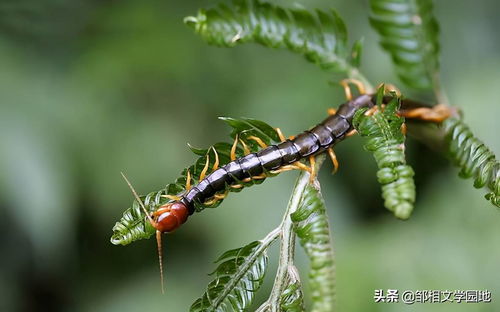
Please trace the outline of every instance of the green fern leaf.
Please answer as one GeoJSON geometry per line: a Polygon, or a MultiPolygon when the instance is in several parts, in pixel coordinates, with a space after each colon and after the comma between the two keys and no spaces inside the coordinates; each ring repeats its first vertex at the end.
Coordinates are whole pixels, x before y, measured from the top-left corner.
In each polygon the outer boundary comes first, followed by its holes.
{"type": "Polygon", "coordinates": [[[410,87],[421,89],[431,89],[434,85],[439,67],[439,46],[438,37],[439,29],[438,24],[433,14],[433,7],[432,0],[370,0],[371,14],[370,22],[381,37],[380,44],[391,56],[393,61],[396,66],[396,70],[401,80],[410,87]]]}
{"type": "MultiPolygon", "coordinates": [[[[150,193],[147,196],[141,197],[147,210],[152,213],[160,206],[168,203],[169,199],[162,196],[167,195],[179,195],[185,192],[185,187],[187,179],[187,172],[189,171],[192,179],[191,184],[199,182],[200,175],[206,163],[207,155],[209,158],[209,169],[215,164],[215,151],[217,152],[220,167],[230,162],[230,155],[232,143],[223,142],[219,142],[206,149],[200,149],[190,146],[190,148],[195,154],[200,156],[193,165],[183,170],[180,175],[175,181],[159,191],[150,193]]],[[[149,238],[155,233],[155,229],[149,224],[144,213],[140,207],[138,202],[134,201],[131,208],[127,209],[120,220],[113,226],[113,234],[111,238],[111,242],[116,245],[126,245],[134,241],[149,238]]],[[[250,152],[255,152],[260,149],[259,145],[254,141],[247,138],[250,136],[257,137],[267,144],[271,144],[279,142],[279,137],[275,129],[266,123],[258,120],[243,118],[239,119],[235,118],[221,117],[232,129],[231,135],[234,137],[238,135],[240,139],[244,141],[250,152]]],[[[206,208],[214,208],[220,205],[223,200],[220,200],[211,205],[207,205],[203,203],[195,203],[195,208],[198,213],[206,208]]],[[[253,180],[242,184],[247,187],[256,184],[261,184],[264,180],[253,180]]],[[[236,156],[240,157],[244,155],[244,150],[238,146],[236,150],[236,156]]],[[[230,192],[239,192],[241,189],[230,188],[230,192]]]]}
{"type": "Polygon", "coordinates": [[[474,187],[479,188],[486,186],[492,191],[484,196],[495,206],[500,207],[500,164],[493,153],[485,144],[475,137],[469,128],[460,119],[454,118],[449,118],[443,124],[447,134],[449,152],[451,157],[455,164],[461,168],[459,175],[463,178],[467,178],[474,177],[474,187]]]}
{"type": "Polygon", "coordinates": [[[287,312],[301,312],[306,310],[304,305],[302,287],[300,281],[296,280],[288,283],[288,285],[283,292],[280,299],[280,311],[287,312]]]}
{"type": "MultiPolygon", "coordinates": [[[[210,44],[225,47],[232,47],[242,43],[253,42],[272,48],[286,48],[291,51],[302,55],[309,61],[314,63],[325,69],[330,69],[341,72],[347,72],[352,66],[349,62],[349,52],[347,48],[347,31],[344,23],[334,9],[329,12],[317,11],[313,13],[303,9],[285,9],[266,2],[262,2],[255,0],[235,0],[232,7],[221,4],[215,8],[199,11],[196,17],[192,16],[185,18],[185,23],[190,26],[210,44]]],[[[358,53],[360,47],[356,47],[358,53]]],[[[360,60],[355,58],[356,62],[360,60]]]]}
{"type": "Polygon", "coordinates": [[[394,97],[385,107],[384,111],[380,113],[383,94],[383,86],[378,90],[378,100],[379,110],[371,116],[364,115],[366,109],[362,109],[355,113],[353,120],[353,125],[362,137],[367,137],[365,148],[372,152],[379,168],[377,175],[378,180],[382,187],[382,194],[386,208],[393,212],[395,216],[401,219],[408,219],[412,211],[416,194],[414,180],[413,181],[414,172],[412,168],[406,164],[404,149],[405,137],[401,131],[401,127],[404,122],[404,118],[400,117],[396,114],[400,104],[400,99],[394,97]]]}
{"type": "Polygon", "coordinates": [[[206,312],[213,311],[221,312],[224,311],[243,311],[249,307],[254,297],[255,293],[261,286],[265,275],[268,259],[266,254],[266,250],[269,245],[259,241],[255,241],[242,248],[234,249],[226,252],[217,260],[220,264],[212,274],[216,278],[208,285],[206,293],[194,302],[190,309],[191,312],[200,311],[206,312]]]}
{"type": "Polygon", "coordinates": [[[335,302],[335,272],[334,253],[330,235],[329,223],[323,199],[321,193],[312,185],[308,185],[305,189],[298,210],[291,215],[295,231],[300,240],[300,244],[304,249],[310,261],[309,282],[312,295],[312,312],[327,312],[334,310],[335,302]]]}

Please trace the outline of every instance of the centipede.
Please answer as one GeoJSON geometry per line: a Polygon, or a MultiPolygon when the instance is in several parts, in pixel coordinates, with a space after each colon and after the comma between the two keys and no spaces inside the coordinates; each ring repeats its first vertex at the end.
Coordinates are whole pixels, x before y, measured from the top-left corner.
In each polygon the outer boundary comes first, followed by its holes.
{"type": "MultiPolygon", "coordinates": [[[[289,170],[303,170],[308,171],[312,182],[317,174],[314,170],[315,157],[320,154],[327,153],[333,163],[334,171],[338,170],[339,164],[333,148],[337,144],[346,138],[357,133],[353,125],[353,118],[356,112],[362,109],[368,112],[376,108],[377,95],[366,93],[366,88],[359,81],[346,80],[342,82],[348,101],[342,104],[336,109],[328,109],[329,116],[313,127],[294,136],[286,138],[279,128],[275,129],[280,142],[273,144],[268,144],[256,136],[246,136],[259,146],[259,151],[251,152],[246,143],[235,134],[234,142],[231,146],[228,163],[222,164],[215,148],[208,151],[205,163],[199,175],[198,183],[193,183],[190,171],[186,171],[185,185],[184,189],[175,195],[159,193],[155,196],[167,198],[168,202],[160,204],[152,211],[144,206],[151,203],[144,203],[125,176],[124,177],[150,225],[155,229],[159,255],[160,267],[162,271],[161,244],[161,234],[166,233],[171,233],[183,225],[199,206],[210,206],[222,200],[231,192],[241,191],[244,187],[254,183],[258,184],[267,178],[289,170]],[[359,95],[353,96],[348,83],[353,83],[358,87],[359,95]],[[238,157],[236,152],[240,144],[245,154],[238,157]],[[208,154],[213,154],[213,160],[209,161],[208,154]]],[[[410,100],[402,100],[399,114],[404,117],[433,122],[441,122],[450,116],[449,111],[440,106],[438,109],[410,100]]],[[[395,95],[383,97],[383,102],[389,102],[395,95]]]]}

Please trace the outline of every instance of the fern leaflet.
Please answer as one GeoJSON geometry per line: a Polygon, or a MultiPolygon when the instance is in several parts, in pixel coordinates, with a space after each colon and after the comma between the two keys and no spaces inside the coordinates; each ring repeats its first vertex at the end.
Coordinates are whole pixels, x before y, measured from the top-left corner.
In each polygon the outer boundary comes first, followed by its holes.
{"type": "Polygon", "coordinates": [[[216,8],[199,11],[196,17],[192,16],[185,18],[185,23],[190,26],[210,44],[225,47],[232,47],[242,43],[253,42],[272,48],[286,48],[291,51],[302,55],[309,61],[314,63],[325,69],[330,69],[340,72],[346,72],[359,64],[360,43],[354,47],[352,65],[347,46],[347,31],[344,23],[338,14],[333,10],[326,12],[318,10],[312,13],[304,9],[286,9],[269,3],[256,0],[234,0],[232,8],[220,3],[216,8]]]}
{"type": "Polygon", "coordinates": [[[430,89],[437,84],[439,64],[438,24],[432,12],[433,8],[432,0],[370,0],[371,14],[370,23],[381,36],[380,44],[390,54],[395,65],[398,75],[402,81],[410,87],[422,89],[430,89]]]}
{"type": "Polygon", "coordinates": [[[291,215],[295,232],[299,238],[301,246],[303,247],[310,261],[309,282],[312,295],[312,312],[322,312],[333,311],[335,306],[335,266],[333,246],[331,242],[329,224],[323,199],[319,190],[312,185],[308,185],[305,190],[298,210],[291,215]]]}
{"type": "Polygon", "coordinates": [[[486,199],[490,201],[494,206],[500,207],[500,164],[493,153],[485,144],[475,137],[471,131],[460,119],[454,118],[450,118],[443,123],[447,134],[449,154],[457,166],[461,167],[460,177],[465,178],[474,177],[474,187],[479,188],[486,186],[492,191],[485,195],[486,199]]]}
{"type": "Polygon", "coordinates": [[[415,189],[415,185],[413,180],[414,172],[412,168],[406,164],[404,149],[405,137],[401,131],[401,127],[404,122],[404,118],[400,117],[396,114],[400,104],[400,99],[394,97],[385,107],[383,111],[381,106],[383,95],[383,86],[378,91],[378,98],[377,102],[379,110],[372,115],[365,115],[366,109],[362,109],[357,112],[353,119],[353,124],[361,136],[369,138],[364,146],[367,150],[372,152],[379,168],[377,175],[378,180],[382,187],[382,194],[386,208],[393,212],[395,216],[401,219],[408,219],[412,211],[416,194],[415,189]]]}

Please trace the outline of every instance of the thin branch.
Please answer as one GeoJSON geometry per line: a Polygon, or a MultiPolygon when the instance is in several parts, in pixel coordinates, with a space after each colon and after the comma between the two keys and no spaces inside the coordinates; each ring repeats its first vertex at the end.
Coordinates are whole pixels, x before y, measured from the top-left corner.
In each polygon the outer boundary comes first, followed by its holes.
{"type": "MultiPolygon", "coordinates": [[[[298,209],[306,187],[310,182],[310,174],[306,171],[302,171],[298,177],[281,224],[279,227],[281,235],[280,255],[278,268],[273,288],[269,298],[257,311],[265,311],[269,310],[274,312],[280,310],[280,301],[281,295],[287,286],[288,276],[290,267],[293,267],[295,247],[295,234],[293,230],[293,223],[290,216],[298,209]]],[[[317,157],[315,165],[315,171],[319,170],[325,158],[324,154],[317,157]]]]}

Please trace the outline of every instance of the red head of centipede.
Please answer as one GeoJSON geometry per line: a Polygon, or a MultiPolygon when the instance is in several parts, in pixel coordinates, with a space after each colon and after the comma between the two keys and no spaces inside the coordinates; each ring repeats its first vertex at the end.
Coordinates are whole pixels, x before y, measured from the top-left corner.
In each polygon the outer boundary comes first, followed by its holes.
{"type": "Polygon", "coordinates": [[[156,212],[152,215],[155,217],[154,227],[162,233],[171,232],[175,230],[187,220],[189,213],[188,208],[182,202],[176,201],[177,202],[170,203],[160,206],[156,212]]]}

